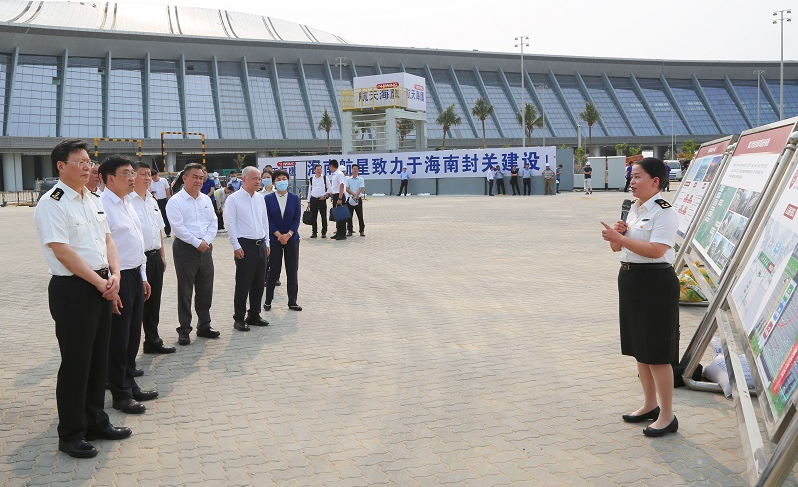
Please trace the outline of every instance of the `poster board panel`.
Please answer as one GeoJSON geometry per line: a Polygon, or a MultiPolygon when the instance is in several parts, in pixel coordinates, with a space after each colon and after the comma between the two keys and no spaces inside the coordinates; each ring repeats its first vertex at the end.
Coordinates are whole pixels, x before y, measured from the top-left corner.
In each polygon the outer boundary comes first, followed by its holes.
{"type": "MultiPolygon", "coordinates": [[[[796,158],[793,154],[790,170],[785,176],[786,181],[773,181],[772,184],[782,184],[781,194],[775,194],[755,239],[750,245],[747,261],[743,263],[727,298],[735,311],[735,320],[747,339],[748,351],[760,380],[758,393],[768,413],[766,417],[778,422],[783,418],[798,388],[798,271],[798,180],[798,170],[795,166],[796,158]]],[[[795,128],[794,120],[787,128],[787,137],[795,128]]],[[[747,141],[744,151],[749,146],[747,141]]]]}
{"type": "Polygon", "coordinates": [[[787,124],[780,122],[767,126],[762,130],[757,129],[743,133],[726,165],[720,180],[711,198],[710,205],[700,221],[692,245],[704,259],[706,264],[718,275],[722,275],[751,217],[759,204],[760,197],[777,163],[795,123],[792,121],[787,124]]]}
{"type": "Polygon", "coordinates": [[[702,201],[712,184],[713,177],[717,174],[726,149],[734,137],[730,136],[701,145],[683,177],[682,182],[672,204],[677,211],[679,225],[677,234],[684,239],[691,224],[696,216],[702,201]]]}

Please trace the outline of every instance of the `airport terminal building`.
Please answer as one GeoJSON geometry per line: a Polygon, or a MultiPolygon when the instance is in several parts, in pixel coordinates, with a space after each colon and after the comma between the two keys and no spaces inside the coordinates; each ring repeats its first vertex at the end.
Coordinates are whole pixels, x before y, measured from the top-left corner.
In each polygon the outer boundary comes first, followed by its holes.
{"type": "MultiPolygon", "coordinates": [[[[325,108],[335,121],[330,134],[332,153],[341,151],[339,91],[352,88],[353,77],[404,71],[426,79],[428,147],[439,147],[444,133],[435,120],[441,111],[453,104],[463,123],[447,132],[446,148],[473,148],[483,146],[482,124],[470,111],[479,96],[495,107],[493,115],[484,120],[488,147],[520,146],[523,132],[516,118],[522,99],[520,54],[355,45],[346,40],[346,33],[330,33],[308,26],[265,16],[191,7],[137,5],[106,2],[57,2],[0,0],[0,153],[2,160],[0,191],[32,190],[36,180],[53,176],[48,154],[60,137],[139,139],[146,160],[163,164],[161,132],[203,133],[210,167],[231,167],[236,154],[255,156],[326,153],[327,133],[317,128],[325,108]],[[343,57],[345,66],[338,66],[336,59],[343,57]]],[[[614,154],[617,142],[650,148],[662,156],[674,137],[677,147],[687,139],[703,142],[776,121],[780,113],[779,62],[674,61],[526,55],[524,59],[524,98],[545,113],[545,126],[534,130],[530,144],[576,147],[580,122],[583,145],[587,145],[587,126],[577,116],[590,101],[598,108],[602,119],[592,126],[594,155],[614,154]]],[[[200,142],[194,135],[167,135],[166,161],[180,165],[199,156],[200,142]]],[[[783,118],[798,116],[798,62],[785,62],[783,118]]],[[[103,142],[101,153],[137,151],[135,145],[127,142],[103,142]]]]}

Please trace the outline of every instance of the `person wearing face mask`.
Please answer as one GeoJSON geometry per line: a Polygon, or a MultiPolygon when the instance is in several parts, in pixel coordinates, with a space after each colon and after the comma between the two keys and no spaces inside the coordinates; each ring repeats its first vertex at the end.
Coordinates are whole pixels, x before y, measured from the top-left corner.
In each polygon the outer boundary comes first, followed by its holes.
{"type": "Polygon", "coordinates": [[[275,192],[265,196],[266,205],[269,223],[270,253],[266,284],[266,295],[264,307],[267,311],[271,309],[275,286],[282,269],[282,261],[285,260],[287,283],[288,305],[289,309],[299,311],[303,309],[297,304],[298,286],[297,270],[298,272],[300,238],[298,232],[302,212],[300,199],[298,195],[288,192],[288,182],[289,176],[286,171],[277,169],[273,174],[275,181],[275,192]]]}
{"type": "Polygon", "coordinates": [[[261,188],[259,192],[264,195],[274,192],[274,189],[272,177],[272,171],[268,168],[263,171],[261,178],[261,188]]]}
{"type": "Polygon", "coordinates": [[[309,202],[313,220],[312,229],[312,234],[310,238],[317,238],[317,225],[318,215],[321,214],[322,226],[321,238],[326,238],[327,228],[328,228],[327,219],[327,204],[326,200],[327,192],[327,178],[323,175],[322,164],[317,164],[314,168],[314,175],[311,180],[309,195],[309,202]]]}
{"type": "Polygon", "coordinates": [[[674,379],[672,364],[679,361],[679,305],[680,285],[673,266],[675,258],[674,246],[678,227],[677,213],[661,194],[667,182],[665,162],[655,158],[645,158],[633,166],[630,185],[633,195],[638,198],[632,206],[625,221],[620,220],[612,227],[603,222],[602,236],[614,252],[620,252],[621,267],[618,279],[621,350],[623,355],[633,356],[637,363],[637,372],[644,394],[643,405],[634,412],[622,415],[623,421],[630,423],[654,421],[642,431],[646,436],[657,437],[678,431],[678,423],[672,406],[674,379]]]}
{"type": "Polygon", "coordinates": [[[234,191],[238,191],[241,187],[242,182],[241,181],[238,177],[236,172],[234,171],[230,173],[230,177],[228,183],[229,184],[233,186],[234,190],[234,191]]]}

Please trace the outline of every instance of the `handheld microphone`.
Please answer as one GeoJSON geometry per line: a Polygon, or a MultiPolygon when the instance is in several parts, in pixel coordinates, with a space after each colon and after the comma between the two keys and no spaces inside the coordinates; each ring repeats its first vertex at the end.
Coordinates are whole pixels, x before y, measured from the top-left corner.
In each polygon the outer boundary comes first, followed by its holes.
{"type": "Polygon", "coordinates": [[[626,222],[627,217],[632,205],[632,201],[628,199],[625,199],[622,204],[621,211],[621,217],[620,217],[623,222],[626,222]]]}

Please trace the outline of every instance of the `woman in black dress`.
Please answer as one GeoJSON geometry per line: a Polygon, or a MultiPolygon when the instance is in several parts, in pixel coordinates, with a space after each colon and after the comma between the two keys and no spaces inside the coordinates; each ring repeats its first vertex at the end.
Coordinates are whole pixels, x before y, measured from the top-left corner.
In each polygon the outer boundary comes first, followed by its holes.
{"type": "Polygon", "coordinates": [[[638,410],[621,416],[624,421],[632,423],[654,420],[644,431],[644,435],[658,437],[678,430],[678,422],[672,409],[673,383],[673,372],[671,364],[678,361],[679,329],[679,283],[673,267],[675,256],[674,248],[678,223],[676,212],[660,193],[667,181],[665,164],[657,158],[645,158],[633,166],[630,186],[633,194],[637,199],[633,204],[626,221],[618,221],[613,228],[602,222],[605,228],[601,233],[613,251],[620,252],[621,268],[618,279],[621,346],[623,355],[634,356],[637,361],[637,370],[644,393],[644,403],[638,410]]]}

